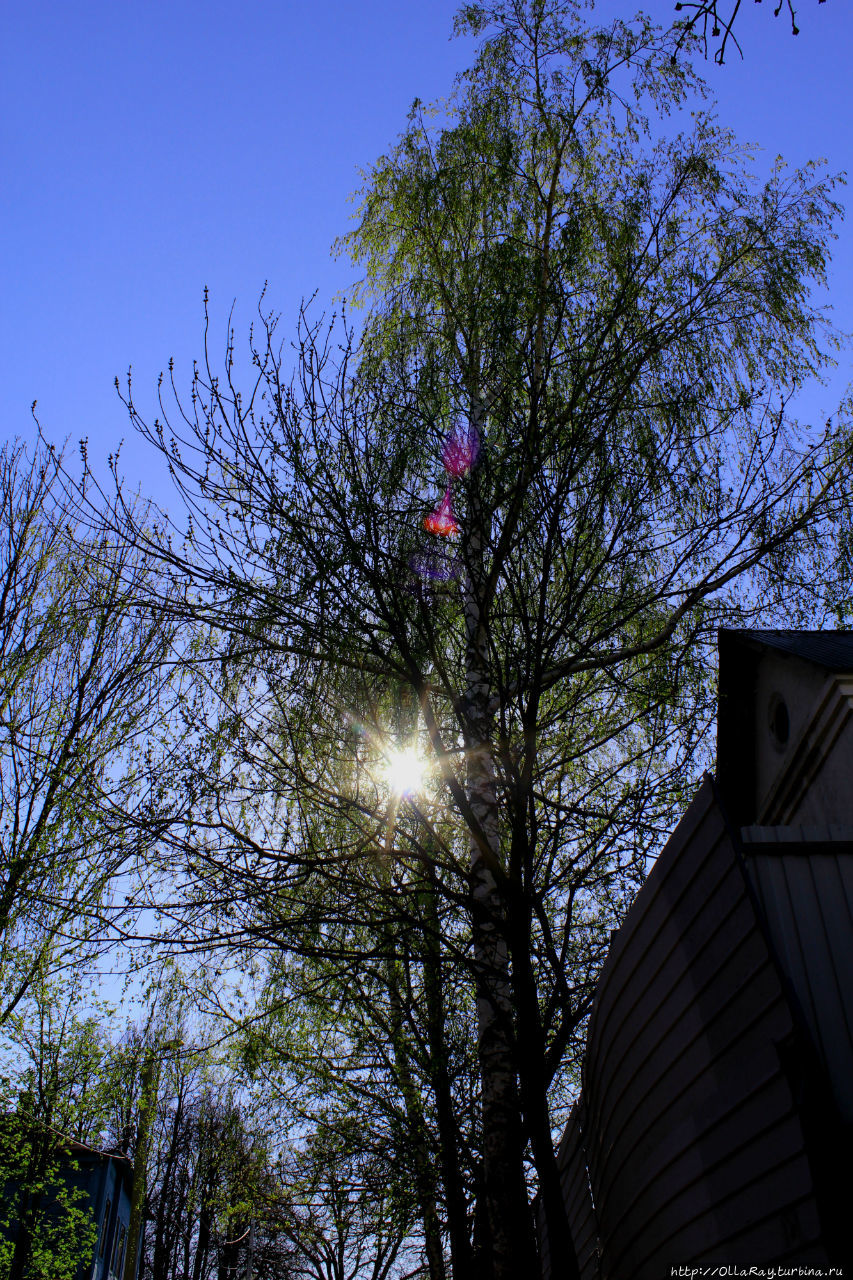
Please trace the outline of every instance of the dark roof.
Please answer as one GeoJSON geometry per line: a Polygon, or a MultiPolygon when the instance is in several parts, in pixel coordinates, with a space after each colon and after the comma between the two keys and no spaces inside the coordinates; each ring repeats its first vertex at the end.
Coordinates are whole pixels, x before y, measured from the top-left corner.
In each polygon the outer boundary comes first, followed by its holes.
{"type": "Polygon", "coordinates": [[[116,1148],[96,1148],[73,1138],[52,1126],[48,1125],[38,1117],[22,1117],[18,1112],[0,1112],[0,1129],[8,1125],[15,1119],[26,1119],[32,1124],[55,1135],[59,1145],[69,1153],[84,1157],[94,1157],[99,1160],[111,1159],[127,1166],[132,1173],[132,1162],[129,1156],[116,1148]]]}
{"type": "Polygon", "coordinates": [[[71,1139],[55,1130],[57,1136],[61,1138],[69,1151],[75,1154],[83,1156],[92,1156],[100,1160],[111,1159],[119,1163],[123,1163],[132,1169],[132,1163],[129,1156],[116,1149],[107,1148],[103,1149],[94,1148],[77,1140],[71,1139]]]}
{"type": "Polygon", "coordinates": [[[832,672],[853,672],[853,630],[778,630],[720,629],[720,637],[731,638],[748,644],[752,643],[770,647],[820,666],[832,672]]]}

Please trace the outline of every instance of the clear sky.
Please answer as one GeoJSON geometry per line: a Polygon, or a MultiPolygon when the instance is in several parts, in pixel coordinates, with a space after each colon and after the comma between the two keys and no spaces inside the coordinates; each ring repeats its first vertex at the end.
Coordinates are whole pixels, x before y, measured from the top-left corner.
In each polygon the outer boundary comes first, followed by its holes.
{"type": "MultiPolygon", "coordinates": [[[[49,439],[89,437],[92,463],[98,465],[129,430],[112,381],[132,364],[139,407],[151,406],[157,375],[173,355],[184,386],[201,344],[202,290],[211,288],[215,351],[221,352],[230,303],[236,298],[237,343],[243,340],[265,279],[268,303],[287,319],[297,313],[300,298],[316,291],[324,302],[351,280],[351,268],[329,256],[332,239],[347,228],[358,167],[371,164],[402,128],[411,99],[441,97],[470,56],[470,46],[449,39],[456,0],[277,0],[145,0],[33,0],[15,5],[6,1],[0,19],[2,305],[0,317],[0,406],[3,438],[32,434],[30,404],[34,400],[49,439]]],[[[706,64],[722,121],[764,149],[765,163],[779,152],[795,164],[824,155],[834,170],[853,168],[853,4],[848,0],[799,0],[800,36],[793,39],[785,15],[773,20],[773,0],[744,4],[737,28],[746,60],[732,50],[725,68],[706,64]]],[[[839,325],[853,331],[853,222],[846,223],[836,248],[830,295],[839,325]]],[[[128,439],[124,469],[147,489],[164,494],[147,455],[128,439]]],[[[599,0],[595,17],[629,16],[634,5],[599,0]]],[[[662,22],[674,16],[671,0],[649,0],[645,9],[662,22]]],[[[849,353],[833,390],[845,387],[853,375],[849,353]]],[[[831,398],[820,392],[813,412],[828,412],[831,398]]]]}

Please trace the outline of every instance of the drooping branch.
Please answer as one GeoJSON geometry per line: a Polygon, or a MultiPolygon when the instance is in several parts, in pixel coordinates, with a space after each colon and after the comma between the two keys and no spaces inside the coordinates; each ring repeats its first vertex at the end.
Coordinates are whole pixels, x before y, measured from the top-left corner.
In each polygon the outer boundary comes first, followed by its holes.
{"type": "MultiPolygon", "coordinates": [[[[743,0],[678,0],[674,7],[677,12],[688,11],[690,16],[685,20],[682,42],[691,34],[700,35],[706,58],[708,54],[709,39],[721,41],[714,53],[714,61],[719,65],[723,65],[727,46],[730,40],[743,58],[743,51],[734,33],[733,28],[743,0]]],[[[796,36],[799,32],[793,0],[779,0],[773,11],[774,17],[779,17],[784,7],[790,17],[791,33],[796,36]]],[[[818,0],[819,5],[826,0],[818,0]]],[[[761,0],[754,1],[761,4],[761,0]]]]}

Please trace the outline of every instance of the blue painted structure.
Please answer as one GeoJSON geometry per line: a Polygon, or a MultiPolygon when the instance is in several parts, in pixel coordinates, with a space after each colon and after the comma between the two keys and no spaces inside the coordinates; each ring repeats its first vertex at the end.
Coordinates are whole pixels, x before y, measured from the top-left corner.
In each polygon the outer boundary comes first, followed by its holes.
{"type": "MultiPolygon", "coordinates": [[[[76,1273],[76,1280],[122,1280],[128,1238],[133,1180],[133,1168],[130,1159],[118,1152],[99,1150],[57,1134],[57,1147],[61,1154],[61,1175],[67,1186],[82,1190],[88,1199],[97,1233],[93,1256],[81,1264],[76,1273]]],[[[132,1274],[133,1280],[139,1276],[142,1238],[141,1232],[132,1274]]],[[[8,1182],[4,1189],[7,1195],[11,1188],[8,1182]]]]}
{"type": "MultiPolygon", "coordinates": [[[[88,1194],[98,1232],[95,1255],[91,1263],[80,1268],[77,1280],[121,1280],[128,1237],[133,1171],[130,1160],[119,1153],[95,1150],[77,1142],[69,1144],[71,1157],[78,1167],[67,1172],[69,1184],[82,1188],[88,1194]]],[[[141,1252],[141,1235],[133,1274],[134,1280],[138,1276],[141,1252]]]]}

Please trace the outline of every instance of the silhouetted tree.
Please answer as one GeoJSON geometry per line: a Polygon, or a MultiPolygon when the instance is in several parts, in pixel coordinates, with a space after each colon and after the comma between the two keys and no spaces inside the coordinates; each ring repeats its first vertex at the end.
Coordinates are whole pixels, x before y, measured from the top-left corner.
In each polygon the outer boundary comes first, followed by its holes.
{"type": "Polygon", "coordinates": [[[179,721],[169,724],[177,697],[173,666],[166,661],[173,639],[162,609],[150,607],[153,567],[110,533],[108,525],[89,525],[84,538],[78,518],[82,496],[66,486],[59,454],[41,443],[30,458],[19,442],[0,450],[0,1026],[10,1018],[34,980],[67,962],[77,964],[84,950],[93,953],[116,933],[110,926],[130,914],[129,879],[117,903],[114,894],[119,873],[142,873],[158,839],[153,809],[161,813],[168,785],[165,744],[179,721]],[[147,601],[144,611],[135,606],[140,594],[147,601]]]}
{"type": "MultiPolygon", "coordinates": [[[[252,343],[253,378],[241,393],[230,338],[222,377],[205,361],[173,416],[146,426],[127,391],[132,421],[164,455],[192,517],[183,542],[128,519],[125,535],[180,576],[185,623],[218,648],[219,719],[196,727],[209,752],[173,849],[184,879],[181,945],[258,945],[333,968],[342,991],[367,971],[377,997],[372,1045],[416,1042],[423,1032],[432,939],[476,1014],[479,1086],[470,1133],[478,1152],[476,1264],[489,1280],[534,1276],[538,1267],[529,1192],[532,1165],[554,1254],[576,1274],[553,1145],[553,1111],[608,936],[690,786],[711,688],[704,654],[719,622],[794,610],[847,618],[851,566],[837,527],[849,518],[850,442],[845,422],[806,432],[788,414],[789,396],[827,362],[822,319],[809,290],[823,280],[835,206],[831,184],[812,167],[756,184],[731,136],[698,111],[684,135],[667,129],[667,112],[683,106],[694,82],[673,32],[622,24],[585,32],[568,2],[495,3],[463,8],[459,26],[484,42],[444,114],[415,109],[397,146],[367,174],[349,250],[364,267],[368,316],[360,339],[302,319],[291,378],[270,316],[252,343]],[[382,761],[402,746],[421,751],[431,775],[423,798],[390,785],[382,761]],[[480,450],[457,474],[444,504],[443,448],[480,450]],[[422,896],[430,877],[439,912],[428,915],[422,896]]],[[[386,1075],[412,1136],[428,1108],[406,1106],[407,1083],[396,1062],[386,1075]]],[[[341,1009],[344,1042],[353,1022],[341,1009]]]]}

